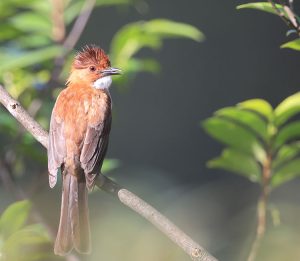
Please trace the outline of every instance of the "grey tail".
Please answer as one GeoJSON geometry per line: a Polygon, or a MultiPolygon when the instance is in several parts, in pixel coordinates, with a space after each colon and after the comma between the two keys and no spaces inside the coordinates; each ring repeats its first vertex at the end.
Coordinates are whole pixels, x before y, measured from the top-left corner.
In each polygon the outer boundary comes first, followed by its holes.
{"type": "Polygon", "coordinates": [[[89,220],[88,200],[88,196],[85,179],[80,180],[79,178],[75,176],[65,172],[62,176],[63,176],[63,185],[60,220],[59,226],[54,248],[54,254],[62,256],[68,254],[74,247],[79,253],[86,254],[90,253],[91,249],[90,229],[89,220]]]}

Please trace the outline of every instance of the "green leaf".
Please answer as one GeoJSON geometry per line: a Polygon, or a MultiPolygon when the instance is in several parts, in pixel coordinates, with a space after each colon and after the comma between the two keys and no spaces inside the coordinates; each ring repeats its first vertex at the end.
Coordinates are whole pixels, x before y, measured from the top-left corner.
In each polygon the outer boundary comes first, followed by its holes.
{"type": "Polygon", "coordinates": [[[281,147],[280,148],[276,154],[275,158],[273,160],[272,165],[272,169],[276,169],[280,167],[281,165],[285,164],[292,159],[300,155],[300,142],[294,142],[294,143],[286,145],[284,145],[281,147]]]}
{"type": "Polygon", "coordinates": [[[300,159],[298,159],[290,161],[273,174],[271,181],[271,184],[274,188],[295,178],[299,176],[300,174],[300,159]]]}
{"type": "Polygon", "coordinates": [[[59,46],[55,46],[54,44],[54,46],[42,48],[37,50],[29,51],[22,53],[11,54],[11,55],[10,59],[5,62],[0,64],[0,72],[12,69],[25,67],[37,64],[55,57],[61,53],[63,49],[59,46]]]}
{"type": "Polygon", "coordinates": [[[0,30],[1,32],[0,37],[0,41],[8,40],[13,39],[17,36],[18,36],[19,32],[18,30],[11,25],[6,23],[1,23],[0,26],[0,30]]]}
{"type": "Polygon", "coordinates": [[[51,37],[52,27],[50,20],[45,17],[46,16],[35,12],[24,12],[20,14],[18,14],[9,19],[10,23],[16,28],[24,32],[28,33],[33,32],[37,32],[42,33],[51,37]]]}
{"type": "Polygon", "coordinates": [[[203,33],[193,26],[185,23],[181,23],[165,19],[155,19],[148,22],[146,22],[144,26],[145,26],[144,30],[148,33],[156,35],[165,38],[173,38],[171,37],[185,38],[200,42],[204,40],[205,37],[204,37],[203,33]]]}
{"type": "Polygon", "coordinates": [[[111,58],[114,64],[122,69],[127,67],[128,62],[140,49],[145,48],[157,49],[162,46],[162,40],[166,38],[170,38],[179,37],[192,39],[197,41],[201,41],[204,37],[202,33],[196,28],[190,25],[182,23],[175,22],[170,20],[162,19],[156,19],[146,22],[141,21],[129,24],[120,29],[115,35],[112,41],[110,52],[111,58]]]}
{"type": "Polygon", "coordinates": [[[35,224],[33,225],[27,226],[11,235],[4,243],[2,249],[2,254],[5,258],[5,260],[14,260],[27,261],[48,260],[52,256],[53,259],[51,241],[47,232],[44,227],[40,224],[35,224]]]}
{"type": "Polygon", "coordinates": [[[256,112],[264,117],[269,121],[271,121],[273,118],[273,109],[271,105],[266,101],[262,99],[250,99],[252,100],[247,100],[238,104],[237,106],[240,108],[251,110],[255,112],[256,112]]]}
{"type": "Polygon", "coordinates": [[[5,210],[1,217],[0,222],[0,232],[1,236],[5,239],[20,229],[24,226],[28,218],[31,207],[31,203],[27,200],[23,200],[12,204],[5,210]]]}
{"type": "Polygon", "coordinates": [[[22,48],[38,48],[46,46],[52,43],[51,39],[43,35],[33,34],[29,35],[28,33],[26,36],[23,35],[15,39],[22,48]]]}
{"type": "Polygon", "coordinates": [[[300,39],[296,39],[291,41],[290,41],[281,45],[280,48],[287,48],[292,49],[298,51],[300,51],[300,39]]]}
{"type": "Polygon", "coordinates": [[[218,116],[222,116],[231,119],[240,123],[244,125],[249,129],[253,131],[260,137],[264,140],[266,140],[267,136],[267,125],[266,121],[265,121],[255,113],[251,112],[253,111],[242,110],[236,107],[228,107],[218,110],[215,114],[218,116]]]}
{"type": "Polygon", "coordinates": [[[298,138],[300,137],[300,121],[295,121],[283,127],[278,133],[275,138],[274,143],[274,148],[276,149],[278,148],[289,141],[293,139],[298,138]]]}
{"type": "MultiPolygon", "coordinates": [[[[250,3],[239,5],[237,7],[238,11],[240,9],[254,9],[266,12],[277,15],[276,11],[274,9],[270,3],[264,2],[257,2],[255,3],[250,3]]],[[[278,4],[276,4],[276,7],[282,12],[284,11],[282,5],[278,4]]]]}
{"type": "Polygon", "coordinates": [[[215,159],[209,161],[207,165],[211,168],[219,168],[239,174],[244,176],[254,182],[260,182],[261,180],[261,170],[258,163],[256,162],[254,158],[237,150],[233,149],[226,149],[222,152],[221,156],[215,159]]]}
{"type": "Polygon", "coordinates": [[[144,22],[137,22],[135,23],[129,24],[120,29],[115,35],[112,41],[110,54],[112,58],[114,64],[116,63],[118,67],[121,64],[119,63],[126,64],[129,59],[142,48],[149,47],[147,48],[156,49],[161,46],[161,41],[157,36],[153,36],[144,32],[143,28],[144,26],[144,22]]]}
{"type": "Polygon", "coordinates": [[[217,117],[213,117],[204,121],[203,124],[204,129],[214,138],[223,143],[233,148],[240,150],[245,153],[252,155],[260,162],[264,161],[266,156],[266,152],[260,142],[256,139],[255,135],[243,127],[229,120],[217,117]]]}
{"type": "Polygon", "coordinates": [[[279,126],[283,124],[290,118],[300,112],[300,92],[297,93],[287,98],[282,102],[278,105],[274,111],[275,115],[275,123],[279,126]]]}

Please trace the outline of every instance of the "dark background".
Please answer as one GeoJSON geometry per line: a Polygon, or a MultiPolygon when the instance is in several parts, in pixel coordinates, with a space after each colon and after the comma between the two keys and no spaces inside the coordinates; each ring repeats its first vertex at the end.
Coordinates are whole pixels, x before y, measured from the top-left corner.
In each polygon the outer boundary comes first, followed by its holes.
{"type": "MultiPolygon", "coordinates": [[[[95,11],[80,42],[77,47],[93,42],[108,50],[110,41],[117,29],[128,22],[162,17],[192,24],[199,28],[207,38],[205,42],[198,43],[187,40],[167,40],[160,51],[154,53],[147,50],[140,52],[140,56],[152,55],[158,59],[162,69],[160,75],[141,74],[130,84],[129,88],[111,88],[114,105],[114,117],[108,157],[120,159],[122,165],[112,176],[151,203],[222,260],[245,260],[255,233],[256,216],[256,205],[259,194],[259,187],[247,180],[235,175],[217,170],[210,170],[205,167],[206,161],[219,154],[222,147],[203,132],[200,123],[218,109],[225,106],[231,106],[243,100],[254,98],[262,98],[267,100],[274,106],[288,96],[298,91],[299,80],[300,54],[294,51],[278,48],[281,44],[289,40],[286,36],[287,27],[278,17],[253,10],[236,10],[235,6],[246,1],[225,1],[207,0],[169,1],[148,1],[148,6],[143,14],[134,9],[126,8],[117,10],[113,8],[100,9],[95,11]]],[[[299,183],[294,181],[275,191],[271,197],[271,202],[277,206],[281,212],[284,224],[267,234],[268,242],[265,247],[272,250],[272,254],[267,256],[260,254],[258,260],[299,260],[299,251],[289,251],[290,257],[278,250],[285,244],[291,247],[299,243],[298,231],[292,227],[300,225],[296,217],[299,213],[299,183]]],[[[186,256],[180,254],[178,258],[152,257],[148,260],[189,260],[186,256]]],[[[94,196],[96,202],[107,200],[106,196],[94,196]]],[[[127,260],[142,260],[136,254],[127,260]]],[[[94,214],[95,219],[101,210],[97,210],[94,214]]]]}
{"type": "Polygon", "coordinates": [[[287,28],[279,18],[271,15],[253,10],[236,10],[235,6],[246,1],[235,1],[192,0],[188,1],[148,1],[148,12],[142,15],[133,9],[122,9],[118,12],[113,8],[99,9],[95,11],[78,46],[93,42],[108,50],[110,41],[117,29],[128,22],[163,17],[192,24],[204,32],[207,38],[204,44],[181,39],[177,40],[167,40],[159,52],[141,51],[140,56],[153,55],[160,61],[162,69],[160,75],[156,76],[149,74],[140,75],[130,84],[130,88],[123,92],[115,88],[111,88],[114,104],[115,116],[110,145],[109,156],[121,159],[124,166],[154,166],[172,177],[176,176],[179,182],[187,183],[209,179],[216,172],[205,169],[205,162],[219,152],[219,146],[204,133],[200,126],[200,122],[211,115],[216,110],[225,106],[231,106],[241,101],[252,98],[263,98],[275,106],[285,98],[298,90],[299,80],[299,53],[278,47],[287,40],[285,36],[287,28]]]}

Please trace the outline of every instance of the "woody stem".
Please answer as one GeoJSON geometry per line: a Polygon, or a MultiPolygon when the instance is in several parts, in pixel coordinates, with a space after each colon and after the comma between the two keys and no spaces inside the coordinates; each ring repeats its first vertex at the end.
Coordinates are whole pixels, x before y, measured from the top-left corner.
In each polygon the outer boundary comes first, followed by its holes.
{"type": "Polygon", "coordinates": [[[248,257],[247,261],[254,261],[256,258],[259,249],[261,245],[262,240],[264,237],[266,229],[267,206],[268,198],[270,191],[269,182],[270,184],[271,172],[271,165],[272,159],[271,155],[268,155],[263,165],[262,178],[262,188],[260,197],[258,201],[257,208],[257,220],[256,235],[254,240],[252,244],[251,250],[248,257]]]}

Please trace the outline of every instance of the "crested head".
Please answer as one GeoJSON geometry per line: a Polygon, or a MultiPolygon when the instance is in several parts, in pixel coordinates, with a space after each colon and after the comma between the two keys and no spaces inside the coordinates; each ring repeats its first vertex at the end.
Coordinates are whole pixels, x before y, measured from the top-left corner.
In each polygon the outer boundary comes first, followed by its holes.
{"type": "Polygon", "coordinates": [[[110,62],[108,57],[103,50],[95,45],[86,45],[86,46],[82,48],[82,50],[77,53],[74,59],[73,64],[73,68],[76,69],[82,69],[86,68],[90,66],[96,66],[104,68],[110,67],[110,62]]]}
{"type": "Polygon", "coordinates": [[[109,58],[102,49],[94,45],[86,45],[82,50],[78,52],[74,58],[72,65],[71,74],[67,82],[71,84],[73,83],[90,86],[97,89],[107,89],[110,85],[112,81],[110,76],[120,74],[120,70],[111,67],[109,58]]]}

